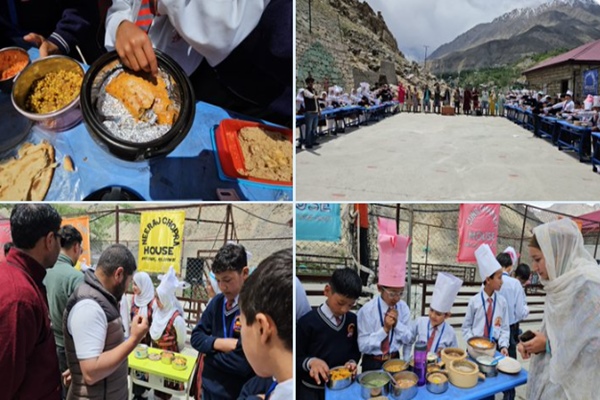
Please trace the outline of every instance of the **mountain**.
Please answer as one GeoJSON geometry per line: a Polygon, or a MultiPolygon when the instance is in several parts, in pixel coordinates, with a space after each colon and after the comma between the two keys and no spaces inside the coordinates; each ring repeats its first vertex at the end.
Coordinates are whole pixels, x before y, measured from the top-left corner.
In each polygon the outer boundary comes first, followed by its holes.
{"type": "Polygon", "coordinates": [[[553,0],[534,8],[526,8],[516,9],[501,16],[488,23],[480,24],[460,35],[451,42],[441,46],[432,53],[428,61],[430,69],[434,72],[451,72],[507,65],[534,54],[546,52],[560,48],[571,49],[588,42],[600,39],[600,5],[593,0],[553,0]]]}

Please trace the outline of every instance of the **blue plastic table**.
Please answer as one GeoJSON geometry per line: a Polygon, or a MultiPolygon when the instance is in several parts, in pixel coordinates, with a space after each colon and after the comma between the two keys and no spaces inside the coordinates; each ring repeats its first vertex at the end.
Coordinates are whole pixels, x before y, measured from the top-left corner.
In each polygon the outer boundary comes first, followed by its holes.
{"type": "Polygon", "coordinates": [[[538,131],[538,136],[547,139],[551,140],[552,144],[556,144],[558,136],[558,131],[556,121],[557,123],[557,118],[548,116],[540,115],[540,121],[538,131]]]}
{"type": "Polygon", "coordinates": [[[580,162],[586,161],[590,149],[584,149],[584,145],[590,145],[591,129],[592,128],[576,126],[566,121],[557,121],[559,132],[558,131],[557,141],[558,149],[561,150],[565,149],[574,151],[578,153],[580,162]]]}
{"type": "MultiPolygon", "coordinates": [[[[38,143],[43,139],[48,140],[55,148],[57,162],[61,163],[65,155],[70,155],[77,171],[67,173],[60,164],[56,169],[53,180],[45,201],[78,201],[103,188],[117,186],[129,189],[146,200],[218,200],[216,189],[234,189],[241,200],[291,201],[293,197],[293,187],[263,185],[246,181],[231,180],[219,173],[218,158],[211,132],[223,119],[232,118],[255,120],[203,102],[197,102],[195,118],[191,130],[183,141],[167,156],[146,161],[130,162],[119,159],[100,146],[92,137],[83,123],[67,131],[57,133],[44,131],[35,124],[25,140],[38,143]]],[[[32,60],[38,57],[38,49],[29,49],[32,60]]],[[[18,147],[1,158],[16,154],[18,147]]],[[[1,92],[0,96],[9,96],[1,92]]]]}
{"type": "MultiPolygon", "coordinates": [[[[419,387],[417,396],[413,399],[419,400],[424,399],[431,399],[442,400],[451,399],[472,400],[484,398],[524,384],[527,382],[528,373],[523,368],[517,375],[510,375],[499,372],[497,376],[492,378],[486,378],[485,381],[479,381],[475,387],[468,389],[462,389],[450,384],[448,389],[445,393],[439,394],[433,394],[428,391],[425,386],[419,387]]],[[[361,392],[359,384],[356,382],[347,388],[342,390],[332,390],[326,389],[325,400],[350,400],[361,399],[361,392]]]]}

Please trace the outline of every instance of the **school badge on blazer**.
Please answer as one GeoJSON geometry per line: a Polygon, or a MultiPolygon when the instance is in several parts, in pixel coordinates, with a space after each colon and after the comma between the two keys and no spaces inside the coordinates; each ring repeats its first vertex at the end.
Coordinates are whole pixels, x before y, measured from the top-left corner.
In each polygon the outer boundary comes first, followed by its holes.
{"type": "Polygon", "coordinates": [[[347,330],[348,334],[347,335],[348,338],[352,338],[354,336],[356,329],[355,325],[356,324],[352,323],[350,325],[349,323],[347,330]]]}
{"type": "Polygon", "coordinates": [[[234,322],[233,331],[234,335],[240,335],[242,324],[241,326],[240,315],[236,316],[234,322]]]}
{"type": "Polygon", "coordinates": [[[501,327],[502,323],[502,319],[501,317],[497,317],[495,320],[494,326],[497,327],[501,327]]]}

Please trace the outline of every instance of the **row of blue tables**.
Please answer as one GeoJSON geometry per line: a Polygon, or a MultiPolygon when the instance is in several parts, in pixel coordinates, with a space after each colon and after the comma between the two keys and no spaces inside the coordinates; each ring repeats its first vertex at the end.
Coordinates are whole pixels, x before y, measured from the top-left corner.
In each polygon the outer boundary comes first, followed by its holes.
{"type": "Polygon", "coordinates": [[[529,110],[523,109],[514,105],[505,105],[507,119],[533,132],[535,136],[547,139],[560,150],[567,150],[574,151],[578,154],[580,162],[591,160],[594,172],[598,171],[596,165],[600,165],[600,132],[592,132],[591,127],[577,126],[566,121],[552,116],[540,115],[535,115],[529,110]],[[593,149],[591,157],[587,153],[593,149]]]}
{"type": "MultiPolygon", "coordinates": [[[[359,115],[365,115],[365,123],[383,118],[389,108],[396,107],[399,103],[396,101],[391,101],[368,107],[365,107],[356,105],[327,109],[322,110],[319,119],[320,121],[333,120],[341,120],[343,124],[342,130],[347,126],[359,126],[359,115]],[[346,124],[344,120],[346,118],[351,118],[355,120],[347,124],[346,124]]],[[[296,127],[299,128],[305,124],[305,115],[296,115],[296,127]]]]}

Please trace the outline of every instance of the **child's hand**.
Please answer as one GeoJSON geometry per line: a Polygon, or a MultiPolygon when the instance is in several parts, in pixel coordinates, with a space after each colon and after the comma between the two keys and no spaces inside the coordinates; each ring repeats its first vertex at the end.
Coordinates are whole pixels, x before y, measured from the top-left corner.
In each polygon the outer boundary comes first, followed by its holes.
{"type": "Polygon", "coordinates": [[[393,329],[397,322],[398,316],[398,311],[394,309],[392,309],[387,312],[385,316],[384,324],[384,328],[385,328],[388,333],[390,331],[389,330],[393,329]]]}
{"type": "Polygon", "coordinates": [[[505,356],[509,356],[508,349],[504,347],[505,348],[502,348],[500,352],[501,352],[501,354],[505,356]]]}
{"type": "Polygon", "coordinates": [[[158,72],[158,66],[157,61],[151,41],[146,33],[134,23],[125,19],[117,28],[115,48],[123,64],[134,71],[138,71],[142,70],[156,76],[158,72]]]}
{"type": "Polygon", "coordinates": [[[310,375],[315,381],[319,386],[321,383],[321,377],[324,383],[329,380],[329,368],[326,362],[318,358],[314,358],[310,363],[310,375]]]}
{"type": "Polygon", "coordinates": [[[346,368],[351,372],[356,374],[357,366],[356,362],[352,361],[350,361],[345,364],[345,368],[346,368]]]}
{"type": "Polygon", "coordinates": [[[49,41],[41,35],[36,33],[29,33],[23,37],[24,40],[35,45],[39,50],[40,58],[44,58],[50,55],[56,54],[60,54],[60,49],[53,43],[49,41]]]}

